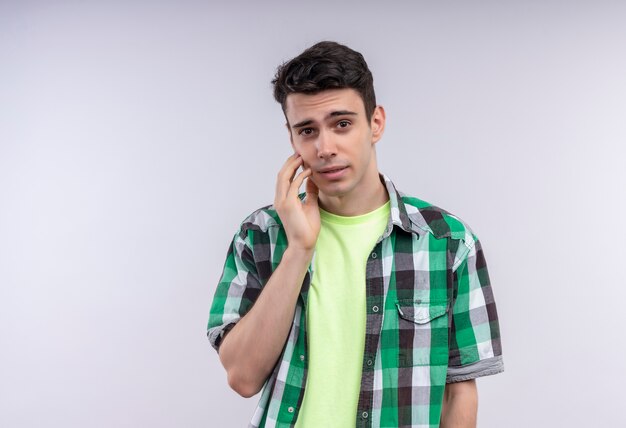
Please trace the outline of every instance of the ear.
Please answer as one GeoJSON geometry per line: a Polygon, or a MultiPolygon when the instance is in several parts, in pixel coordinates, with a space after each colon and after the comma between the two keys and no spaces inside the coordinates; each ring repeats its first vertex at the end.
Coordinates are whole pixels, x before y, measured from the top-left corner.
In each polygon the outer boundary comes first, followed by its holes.
{"type": "Polygon", "coordinates": [[[384,109],[382,105],[377,105],[372,115],[370,126],[372,131],[372,143],[374,144],[378,142],[381,138],[384,132],[386,119],[386,114],[384,109]]]}

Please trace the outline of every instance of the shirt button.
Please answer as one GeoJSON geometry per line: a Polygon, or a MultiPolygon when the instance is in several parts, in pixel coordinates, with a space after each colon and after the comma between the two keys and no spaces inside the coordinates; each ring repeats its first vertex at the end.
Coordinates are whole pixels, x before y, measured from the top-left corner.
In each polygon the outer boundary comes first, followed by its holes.
{"type": "Polygon", "coordinates": [[[373,306],[372,310],[374,311],[372,312],[376,312],[375,313],[379,311],[379,307],[377,306],[373,306]]]}
{"type": "Polygon", "coordinates": [[[373,362],[370,358],[368,361],[367,359],[367,365],[370,366],[374,363],[373,362]]]}
{"type": "Polygon", "coordinates": [[[289,413],[293,413],[294,412],[294,408],[293,407],[289,407],[288,410],[289,413]]]}
{"type": "Polygon", "coordinates": [[[300,360],[303,361],[305,360],[305,356],[304,355],[300,355],[300,360]]]}
{"type": "Polygon", "coordinates": [[[365,412],[362,413],[362,416],[365,420],[368,416],[368,412],[363,411],[365,412]]]}
{"type": "Polygon", "coordinates": [[[377,258],[377,255],[374,251],[371,255],[372,258],[375,259],[377,258]]]}

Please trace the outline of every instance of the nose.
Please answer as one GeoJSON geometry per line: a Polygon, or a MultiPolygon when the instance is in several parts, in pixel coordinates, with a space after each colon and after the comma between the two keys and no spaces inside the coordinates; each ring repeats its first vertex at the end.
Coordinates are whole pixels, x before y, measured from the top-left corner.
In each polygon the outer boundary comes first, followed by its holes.
{"type": "Polygon", "coordinates": [[[334,140],[334,136],[330,133],[322,131],[319,135],[317,141],[317,149],[318,157],[325,160],[336,156],[337,152],[337,148],[336,144],[334,140]]]}

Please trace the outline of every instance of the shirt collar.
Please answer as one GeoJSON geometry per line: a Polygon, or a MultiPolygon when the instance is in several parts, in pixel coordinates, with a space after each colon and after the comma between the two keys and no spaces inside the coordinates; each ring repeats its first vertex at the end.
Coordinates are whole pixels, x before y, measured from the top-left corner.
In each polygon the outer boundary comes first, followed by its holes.
{"type": "Polygon", "coordinates": [[[409,233],[413,232],[407,210],[400,193],[396,188],[390,178],[380,172],[379,174],[381,181],[385,186],[390,200],[390,221],[386,230],[383,236],[388,236],[391,232],[393,225],[397,226],[409,233]]]}
{"type": "Polygon", "coordinates": [[[382,238],[389,236],[394,225],[409,233],[414,233],[420,236],[429,233],[439,239],[451,236],[451,231],[449,227],[443,219],[443,214],[447,214],[446,211],[415,198],[416,204],[407,204],[403,201],[404,193],[397,190],[390,178],[379,172],[379,177],[385,186],[390,200],[390,221],[382,238]]]}

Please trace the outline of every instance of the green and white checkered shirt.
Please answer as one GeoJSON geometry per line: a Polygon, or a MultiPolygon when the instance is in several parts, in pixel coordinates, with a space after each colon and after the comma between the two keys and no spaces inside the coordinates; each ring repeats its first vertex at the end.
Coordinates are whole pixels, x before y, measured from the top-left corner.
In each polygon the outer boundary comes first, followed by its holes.
{"type": "MultiPolygon", "coordinates": [[[[387,227],[372,250],[366,266],[366,289],[367,315],[361,384],[355,427],[411,427],[430,428],[439,426],[445,384],[503,372],[500,335],[496,308],[481,244],[467,224],[447,211],[398,191],[387,176],[380,174],[390,198],[391,212],[387,227]]],[[[243,221],[229,248],[222,276],[217,287],[210,312],[207,335],[212,346],[217,350],[224,334],[247,313],[280,262],[287,245],[286,235],[279,216],[271,205],[255,211],[243,221]]],[[[294,427],[303,398],[307,372],[306,301],[313,270],[309,267],[296,305],[293,324],[278,362],[264,385],[258,405],[249,427],[294,427]]]]}

